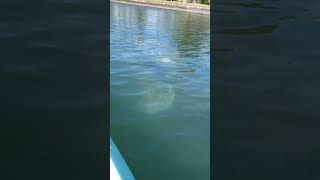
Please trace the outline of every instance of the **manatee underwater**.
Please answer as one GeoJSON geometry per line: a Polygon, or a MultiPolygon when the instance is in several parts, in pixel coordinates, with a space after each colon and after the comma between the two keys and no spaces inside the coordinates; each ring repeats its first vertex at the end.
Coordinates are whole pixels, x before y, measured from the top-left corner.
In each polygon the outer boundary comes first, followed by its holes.
{"type": "Polygon", "coordinates": [[[168,109],[171,107],[173,102],[175,98],[175,92],[173,86],[169,84],[165,83],[156,83],[151,86],[147,87],[144,95],[140,104],[143,109],[144,112],[148,114],[155,114],[168,109]]]}

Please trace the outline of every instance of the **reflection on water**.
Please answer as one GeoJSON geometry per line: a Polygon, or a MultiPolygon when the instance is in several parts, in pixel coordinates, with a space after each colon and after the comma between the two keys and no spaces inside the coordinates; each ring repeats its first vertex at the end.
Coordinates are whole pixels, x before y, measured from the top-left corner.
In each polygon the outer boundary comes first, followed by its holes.
{"type": "Polygon", "coordinates": [[[215,143],[213,151],[215,173],[213,178],[217,180],[252,179],[268,180],[273,179],[319,179],[318,163],[320,159],[316,152],[320,150],[317,140],[319,136],[320,117],[319,108],[319,93],[320,89],[318,72],[320,67],[319,34],[320,27],[316,20],[320,16],[319,12],[320,2],[291,0],[255,0],[239,1],[227,0],[223,2],[217,2],[214,7],[213,30],[213,53],[215,57],[213,73],[214,79],[214,112],[213,116],[214,124],[213,138],[215,143]]]}
{"type": "Polygon", "coordinates": [[[146,180],[161,180],[166,179],[175,180],[192,180],[196,179],[203,180],[209,179],[209,110],[210,92],[209,83],[210,79],[209,44],[209,16],[203,15],[114,3],[111,3],[111,66],[110,70],[111,88],[111,134],[117,144],[127,160],[137,179],[146,180]]]}

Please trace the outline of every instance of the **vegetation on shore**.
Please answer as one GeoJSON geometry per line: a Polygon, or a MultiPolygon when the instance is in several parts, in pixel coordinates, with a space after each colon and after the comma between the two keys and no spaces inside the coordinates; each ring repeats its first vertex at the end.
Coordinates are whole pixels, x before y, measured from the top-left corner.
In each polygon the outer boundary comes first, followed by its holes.
{"type": "Polygon", "coordinates": [[[191,10],[191,11],[194,10],[198,12],[202,12],[206,14],[208,14],[210,10],[210,5],[208,4],[201,4],[201,2],[208,1],[208,2],[211,0],[111,0],[113,1],[124,2],[140,4],[145,4],[157,6],[161,7],[167,7],[172,8],[170,7],[177,8],[178,8],[182,10],[184,9],[191,10]]]}
{"type": "Polygon", "coordinates": [[[187,3],[201,4],[205,4],[210,5],[210,0],[165,0],[168,1],[175,1],[187,3]]]}

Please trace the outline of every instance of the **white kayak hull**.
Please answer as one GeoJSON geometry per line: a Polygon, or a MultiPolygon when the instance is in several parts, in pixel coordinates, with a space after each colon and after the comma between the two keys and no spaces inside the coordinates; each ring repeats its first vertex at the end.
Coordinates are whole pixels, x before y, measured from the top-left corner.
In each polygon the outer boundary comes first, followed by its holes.
{"type": "Polygon", "coordinates": [[[135,179],[132,173],[123,157],[119,151],[117,147],[111,138],[110,136],[110,180],[135,180],[135,179]]]}

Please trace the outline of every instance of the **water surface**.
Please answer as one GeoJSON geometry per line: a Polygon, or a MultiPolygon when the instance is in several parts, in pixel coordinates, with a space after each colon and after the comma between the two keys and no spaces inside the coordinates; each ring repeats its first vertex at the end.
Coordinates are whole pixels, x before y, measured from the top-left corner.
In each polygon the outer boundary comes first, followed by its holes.
{"type": "Polygon", "coordinates": [[[320,116],[319,110],[320,100],[319,70],[320,66],[319,35],[320,28],[319,19],[320,2],[312,1],[284,0],[256,0],[236,1],[226,0],[215,3],[213,15],[213,53],[215,57],[212,72],[213,77],[214,107],[213,122],[214,126],[213,133],[214,144],[213,153],[214,159],[213,164],[215,169],[214,180],[253,179],[267,180],[274,179],[320,179],[318,164],[320,159],[318,153],[320,149],[318,138],[319,138],[320,116]]]}
{"type": "Polygon", "coordinates": [[[108,124],[108,102],[106,88],[106,76],[108,72],[106,65],[106,29],[107,19],[106,15],[107,9],[104,2],[94,0],[89,2],[79,1],[53,0],[46,0],[39,2],[2,0],[0,4],[0,80],[1,84],[0,97],[0,114],[1,126],[0,135],[2,144],[0,157],[1,167],[1,179],[95,179],[106,179],[106,143],[109,138],[105,136],[108,124]]]}
{"type": "Polygon", "coordinates": [[[210,54],[209,50],[210,40],[209,16],[175,11],[121,4],[111,2],[111,46],[110,75],[111,135],[127,161],[137,179],[146,180],[153,179],[188,180],[209,180],[210,138],[210,120],[209,116],[210,108],[210,54]]]}

